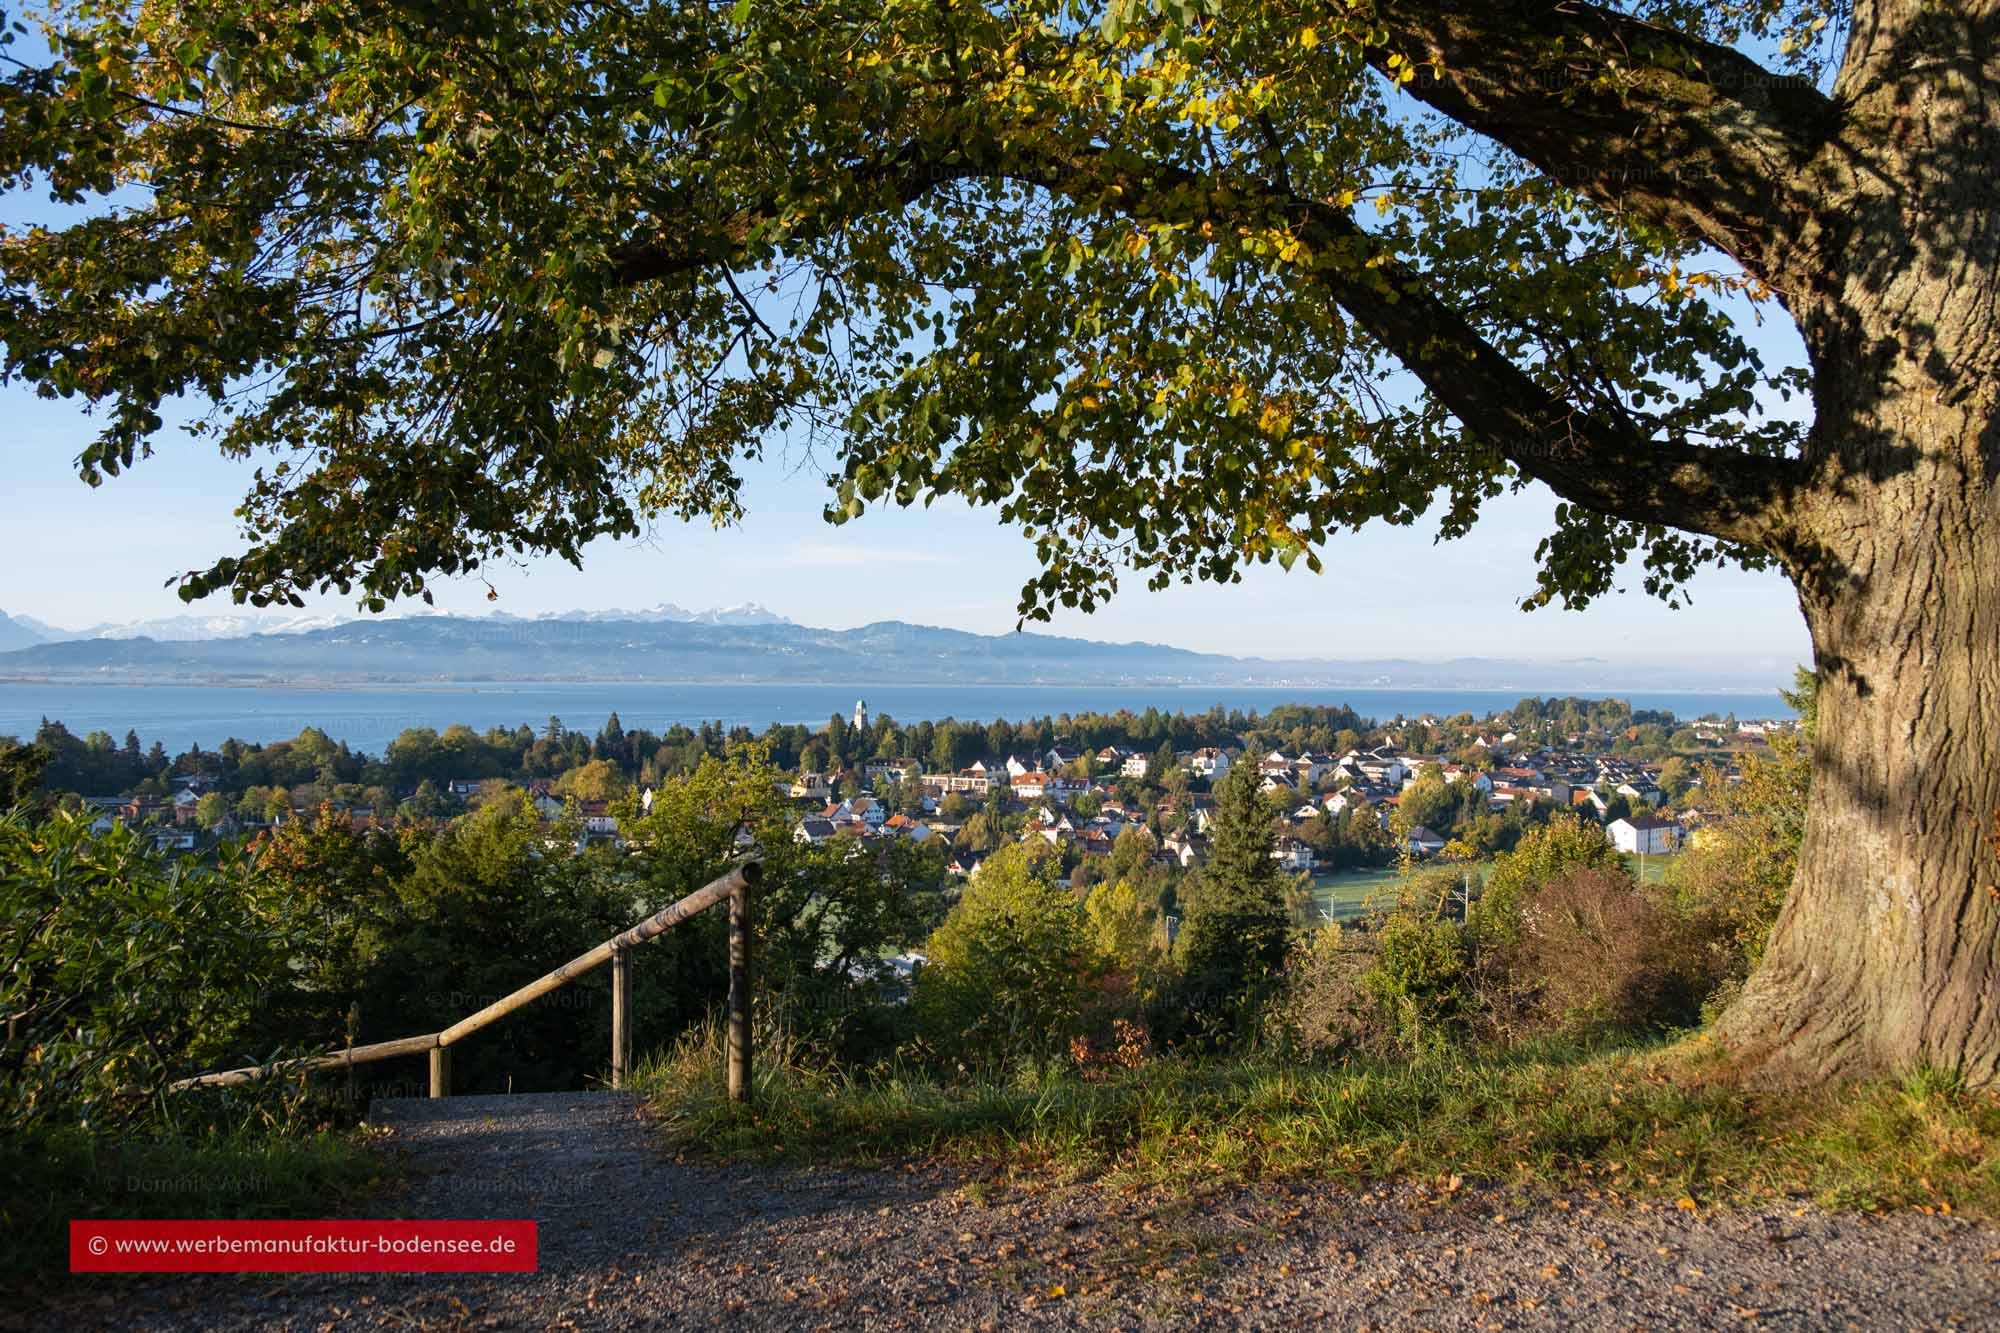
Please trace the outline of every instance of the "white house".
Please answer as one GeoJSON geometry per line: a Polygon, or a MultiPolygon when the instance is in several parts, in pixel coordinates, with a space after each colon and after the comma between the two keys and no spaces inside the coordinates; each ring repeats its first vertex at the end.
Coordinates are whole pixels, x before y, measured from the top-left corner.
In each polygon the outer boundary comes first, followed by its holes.
{"type": "Polygon", "coordinates": [[[1672,852],[1678,849],[1682,830],[1677,821],[1646,815],[1636,815],[1612,821],[1606,828],[1606,835],[1620,851],[1630,854],[1656,854],[1672,852]]]}
{"type": "Polygon", "coordinates": [[[1407,846],[1410,852],[1419,855],[1430,855],[1442,851],[1446,844],[1446,840],[1426,826],[1419,826],[1411,830],[1407,840],[1407,846]]]}
{"type": "Polygon", "coordinates": [[[1665,802],[1665,794],[1661,789],[1649,782],[1639,782],[1627,781],[1618,785],[1615,790],[1634,804],[1643,803],[1656,808],[1665,802]]]}
{"type": "Polygon", "coordinates": [[[1190,770],[1196,776],[1211,779],[1220,778],[1228,769],[1231,762],[1229,756],[1219,748],[1213,746],[1195,750],[1190,761],[1190,770]]]}
{"type": "Polygon", "coordinates": [[[1125,757],[1120,768],[1121,776],[1135,779],[1144,778],[1150,765],[1150,757],[1140,753],[1134,753],[1125,757]]]}
{"type": "Polygon", "coordinates": [[[1279,862],[1280,867],[1288,871],[1311,871],[1316,863],[1315,850],[1310,844],[1295,838],[1283,838],[1278,840],[1271,854],[1272,858],[1279,862]]]}

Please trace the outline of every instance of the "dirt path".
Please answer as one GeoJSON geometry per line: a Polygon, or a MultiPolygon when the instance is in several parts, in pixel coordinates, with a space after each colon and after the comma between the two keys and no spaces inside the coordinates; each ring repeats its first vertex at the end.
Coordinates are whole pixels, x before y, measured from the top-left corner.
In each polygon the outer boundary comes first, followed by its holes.
{"type": "Polygon", "coordinates": [[[1864,1218],[1805,1209],[1699,1213],[1570,1197],[1519,1207],[1496,1194],[1395,1187],[1360,1195],[1299,1182],[1179,1200],[1088,1186],[1002,1194],[946,1171],[801,1170],[676,1164],[660,1155],[631,1099],[593,1094],[395,1103],[382,1109],[416,1170],[411,1192],[376,1209],[380,1216],[539,1219],[541,1268],[533,1275],[442,1277],[350,1275],[136,1280],[120,1289],[75,1287],[77,1320],[125,1328],[624,1328],[638,1325],[1010,1329],[1026,1326],[1344,1328],[2000,1328],[2000,1231],[1945,1217],[1864,1218]]]}

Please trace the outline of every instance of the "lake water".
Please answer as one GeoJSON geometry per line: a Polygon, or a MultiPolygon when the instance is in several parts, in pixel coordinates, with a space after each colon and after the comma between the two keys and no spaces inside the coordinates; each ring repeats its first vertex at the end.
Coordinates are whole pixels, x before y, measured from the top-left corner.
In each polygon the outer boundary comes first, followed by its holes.
{"type": "MultiPolygon", "coordinates": [[[[312,687],[0,683],[0,736],[31,737],[43,717],[63,722],[77,736],[100,728],[121,739],[128,728],[178,754],[194,743],[212,749],[228,738],[260,743],[289,738],[310,724],[362,751],[378,754],[401,731],[414,727],[542,725],[554,715],[569,728],[595,732],[614,710],[625,727],[661,731],[676,722],[695,727],[705,720],[760,730],[773,723],[824,724],[831,714],[851,715],[857,697],[865,697],[871,711],[906,723],[947,718],[981,722],[1156,707],[1165,712],[1201,713],[1215,706],[1261,712],[1281,704],[1348,705],[1366,719],[1471,712],[1480,717],[1515,704],[1525,691],[1381,688],[936,685],[690,685],[611,683],[501,683],[440,686],[312,687]]],[[[1682,719],[1733,712],[1743,718],[1791,716],[1776,693],[1691,693],[1640,691],[1616,693],[1637,709],[1669,709],[1682,719]]]]}

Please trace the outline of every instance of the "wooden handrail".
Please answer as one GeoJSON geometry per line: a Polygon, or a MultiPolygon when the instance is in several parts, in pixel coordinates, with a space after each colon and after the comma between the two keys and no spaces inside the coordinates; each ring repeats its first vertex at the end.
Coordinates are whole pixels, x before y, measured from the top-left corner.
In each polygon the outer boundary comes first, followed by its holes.
{"type": "MultiPolygon", "coordinates": [[[[572,981],[726,899],[732,901],[730,941],[730,1089],[733,1100],[748,1099],[748,1057],[747,894],[761,878],[761,863],[753,859],[740,863],[718,879],[442,1031],[346,1049],[340,1052],[194,1076],[168,1085],[169,1092],[242,1084],[273,1075],[329,1069],[430,1052],[432,1097],[448,1093],[449,1046],[527,1004],[572,981]]],[[[614,969],[614,984],[623,991],[614,998],[614,1086],[622,1080],[629,1048],[630,969],[614,969]]]]}

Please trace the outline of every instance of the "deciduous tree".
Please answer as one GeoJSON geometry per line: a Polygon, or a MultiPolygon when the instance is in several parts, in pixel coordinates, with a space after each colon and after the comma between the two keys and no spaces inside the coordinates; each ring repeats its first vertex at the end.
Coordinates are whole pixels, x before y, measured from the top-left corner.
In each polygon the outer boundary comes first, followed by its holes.
{"type": "Polygon", "coordinates": [[[1021,607],[1094,606],[1130,566],[1152,581],[1235,578],[1245,562],[1306,563],[1335,530],[1440,511],[1445,535],[1464,534],[1486,499],[1532,480],[1560,497],[1531,603],[1581,604],[1636,576],[1670,600],[1710,561],[1781,568],[1797,586],[1822,684],[1808,837],[1764,964],[1720,1034],[1772,1074],[1822,1078],[1925,1060],[2000,1080],[2000,903],[1983,821],[2000,802],[2000,769],[1981,740],[2000,711],[2000,428],[1995,421],[2000,285],[2000,7],[1991,0],[1526,0],[1522,3],[848,0],[578,6],[531,0],[452,8],[53,3],[54,52],[0,82],[0,178],[85,207],[58,226],[10,230],[0,254],[4,372],[94,404],[101,429],[77,460],[92,483],[135,464],[186,397],[226,453],[262,458],[242,512],[247,539],[182,584],[262,603],[333,587],[375,606],[525,548],[565,555],[663,514],[732,520],[740,511],[737,463],[783,429],[839,437],[834,518],[951,495],[995,506],[1032,536],[1043,564],[1021,607]],[[1797,326],[1807,364],[1768,364],[1745,328],[1766,315],[1797,326]]]}

